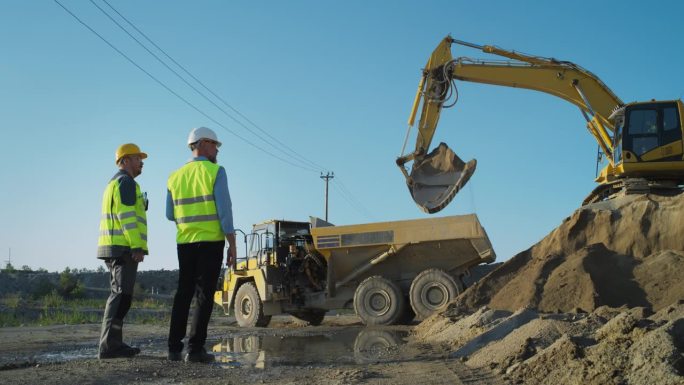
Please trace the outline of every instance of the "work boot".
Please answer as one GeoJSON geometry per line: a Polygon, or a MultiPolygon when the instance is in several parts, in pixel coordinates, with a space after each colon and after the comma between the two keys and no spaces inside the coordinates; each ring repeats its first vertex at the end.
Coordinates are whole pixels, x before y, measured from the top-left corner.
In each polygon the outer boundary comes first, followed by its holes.
{"type": "Polygon", "coordinates": [[[134,356],[140,353],[140,349],[136,347],[132,347],[125,344],[123,344],[118,348],[111,351],[99,352],[98,357],[100,359],[123,358],[129,358],[134,356]]]}
{"type": "Polygon", "coordinates": [[[195,351],[188,352],[185,357],[185,362],[211,363],[215,361],[215,356],[206,352],[207,351],[203,348],[195,351]]]}
{"type": "Polygon", "coordinates": [[[169,351],[167,357],[168,360],[171,361],[182,361],[183,357],[182,356],[182,352],[178,351],[169,351]]]}

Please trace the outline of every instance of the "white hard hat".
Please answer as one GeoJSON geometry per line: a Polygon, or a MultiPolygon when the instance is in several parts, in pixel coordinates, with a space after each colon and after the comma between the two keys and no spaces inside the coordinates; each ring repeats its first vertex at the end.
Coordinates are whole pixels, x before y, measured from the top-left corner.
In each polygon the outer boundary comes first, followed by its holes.
{"type": "Polygon", "coordinates": [[[187,144],[190,145],[197,142],[202,139],[208,139],[217,142],[217,147],[220,147],[222,143],[218,141],[216,133],[212,130],[206,127],[199,127],[197,128],[193,128],[188,136],[188,140],[187,144]]]}

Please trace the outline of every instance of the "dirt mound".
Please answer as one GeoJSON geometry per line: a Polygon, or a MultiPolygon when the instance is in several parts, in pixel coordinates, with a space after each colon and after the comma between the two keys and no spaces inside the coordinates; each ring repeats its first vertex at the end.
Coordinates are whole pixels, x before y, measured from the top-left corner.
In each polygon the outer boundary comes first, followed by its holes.
{"type": "Polygon", "coordinates": [[[645,384],[684,384],[684,307],[680,304],[668,310],[678,312],[679,316],[669,321],[655,317],[645,318],[637,311],[624,311],[606,323],[592,334],[577,335],[565,334],[529,359],[510,366],[506,370],[507,375],[513,382],[529,384],[645,384]]]}
{"type": "Polygon", "coordinates": [[[417,327],[413,338],[419,342],[441,343],[449,347],[451,358],[457,358],[472,367],[487,367],[500,374],[508,383],[523,384],[566,384],[571,385],[598,384],[684,384],[684,300],[653,314],[646,308],[611,308],[603,306],[590,313],[543,314],[530,309],[521,309],[514,313],[484,307],[470,315],[454,321],[442,316],[434,316],[417,327]]]}
{"type": "Polygon", "coordinates": [[[633,195],[580,208],[537,244],[515,256],[468,289],[443,311],[427,319],[416,328],[413,337],[418,342],[440,343],[448,347],[453,358],[458,358],[473,367],[489,367],[513,383],[538,384],[684,384],[684,281],[680,277],[684,267],[684,194],[672,197],[633,195]]]}
{"type": "Polygon", "coordinates": [[[446,311],[446,315],[470,314],[485,305],[493,309],[512,311],[524,307],[536,309],[542,312],[590,312],[603,305],[613,306],[646,307],[657,311],[684,297],[684,281],[680,278],[684,267],[684,194],[672,197],[645,195],[632,195],[584,207],[576,211],[546,237],[529,249],[518,254],[465,292],[446,311]]]}

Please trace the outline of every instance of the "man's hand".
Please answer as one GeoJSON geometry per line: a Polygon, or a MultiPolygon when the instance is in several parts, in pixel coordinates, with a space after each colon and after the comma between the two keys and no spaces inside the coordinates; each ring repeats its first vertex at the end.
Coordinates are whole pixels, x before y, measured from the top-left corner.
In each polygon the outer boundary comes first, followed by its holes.
{"type": "Polygon", "coordinates": [[[229,246],[227,253],[226,264],[228,266],[232,266],[234,262],[236,259],[236,252],[234,247],[233,246],[229,246]]]}
{"type": "Polygon", "coordinates": [[[236,247],[235,235],[234,233],[230,233],[225,235],[227,241],[229,246],[227,253],[227,255],[226,262],[227,266],[233,266],[233,263],[235,263],[237,254],[236,247]]]}
{"type": "Polygon", "coordinates": [[[138,263],[143,262],[145,256],[143,251],[133,251],[132,254],[132,260],[138,263]]]}

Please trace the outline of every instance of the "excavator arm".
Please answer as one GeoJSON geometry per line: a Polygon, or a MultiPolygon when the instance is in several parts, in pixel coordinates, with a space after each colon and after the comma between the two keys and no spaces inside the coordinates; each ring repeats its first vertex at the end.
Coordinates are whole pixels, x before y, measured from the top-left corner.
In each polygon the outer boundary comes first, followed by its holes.
{"type": "Polygon", "coordinates": [[[443,143],[428,153],[442,109],[450,107],[450,99],[457,98],[456,80],[535,90],[559,97],[577,106],[586,120],[588,130],[595,139],[610,162],[614,166],[615,136],[615,126],[610,116],[624,104],[603,82],[590,72],[571,62],[521,54],[513,51],[504,50],[494,46],[481,46],[453,39],[448,35],[434,50],[423,71],[409,119],[409,128],[401,155],[396,161],[406,178],[408,187],[415,201],[421,209],[429,213],[437,212],[446,206],[466,183],[474,171],[476,164],[475,160],[465,163],[443,143]],[[486,61],[460,57],[453,59],[450,46],[454,43],[508,59],[504,61],[486,61]],[[404,151],[419,108],[420,112],[415,149],[412,153],[404,156],[404,151]],[[413,160],[410,174],[404,165],[413,160]]]}

